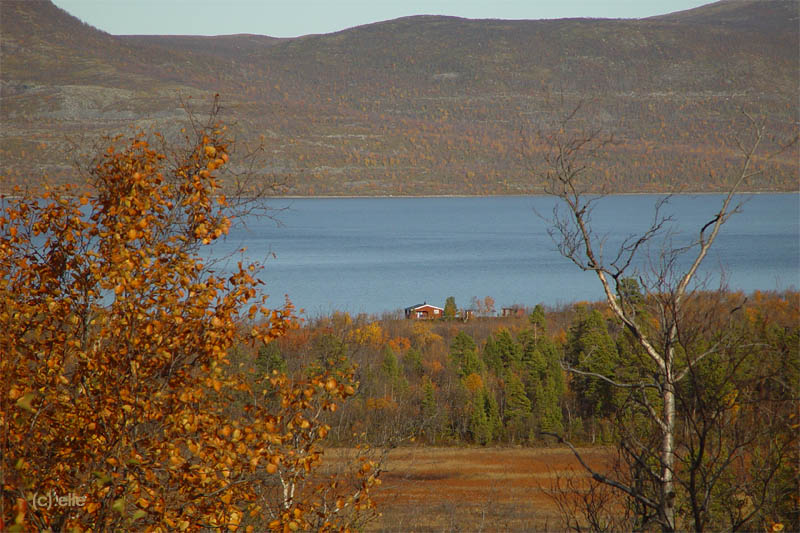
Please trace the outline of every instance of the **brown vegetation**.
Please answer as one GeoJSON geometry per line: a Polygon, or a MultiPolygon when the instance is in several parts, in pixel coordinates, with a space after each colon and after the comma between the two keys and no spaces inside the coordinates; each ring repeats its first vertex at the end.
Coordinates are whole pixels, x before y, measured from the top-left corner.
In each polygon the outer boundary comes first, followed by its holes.
{"type": "Polygon", "coordinates": [[[195,531],[211,529],[240,530],[342,530],[359,526],[374,506],[369,495],[379,473],[370,458],[357,456],[353,472],[326,480],[313,476],[321,461],[320,443],[331,429],[321,418],[355,393],[351,369],[319,369],[291,379],[280,373],[246,374],[230,364],[229,354],[237,345],[255,342],[267,344],[295,326],[290,303],[282,309],[268,309],[253,274],[257,265],[242,265],[227,278],[219,277],[200,259],[199,250],[226,234],[231,224],[231,206],[220,192],[219,173],[229,161],[229,142],[222,127],[213,123],[195,126],[184,151],[159,152],[139,135],[129,139],[113,139],[89,170],[89,192],[77,195],[72,188],[41,191],[39,195],[0,196],[0,355],[0,531],[195,531]]]}
{"type": "MultiPolygon", "coordinates": [[[[564,448],[443,448],[423,446],[396,448],[389,453],[385,462],[381,488],[375,498],[382,516],[368,527],[368,531],[416,532],[435,531],[546,531],[561,529],[561,516],[552,495],[558,477],[574,477],[579,484],[586,485],[587,476],[576,469],[571,452],[564,448]]],[[[602,467],[610,458],[610,452],[602,446],[583,450],[593,466],[602,467]]],[[[328,450],[325,456],[335,460],[338,450],[328,450]]]]}
{"type": "MultiPolygon", "coordinates": [[[[730,2],[655,19],[626,20],[481,21],[442,17],[411,17],[354,28],[333,34],[286,39],[247,35],[214,37],[112,36],[82,24],[47,1],[3,0],[0,39],[3,54],[1,172],[8,182],[26,183],[46,172],[52,179],[67,179],[75,156],[65,137],[80,145],[79,139],[126,128],[132,123],[176,135],[172,123],[182,116],[177,96],[202,97],[219,92],[228,104],[228,121],[239,123],[238,139],[256,141],[263,135],[270,147],[270,160],[255,170],[262,175],[287,179],[296,195],[515,194],[542,192],[543,182],[533,181],[519,163],[520,127],[542,119],[549,87],[560,89],[572,99],[595,99],[598,122],[613,130],[617,142],[593,186],[619,192],[714,191],[727,189],[726,170],[736,162],[736,151],[720,141],[737,128],[730,121],[741,105],[751,106],[771,118],[770,130],[778,133],[794,128],[800,74],[797,61],[798,33],[796,2],[730,2]]],[[[755,190],[797,190],[797,154],[780,158],[755,190]]]]}

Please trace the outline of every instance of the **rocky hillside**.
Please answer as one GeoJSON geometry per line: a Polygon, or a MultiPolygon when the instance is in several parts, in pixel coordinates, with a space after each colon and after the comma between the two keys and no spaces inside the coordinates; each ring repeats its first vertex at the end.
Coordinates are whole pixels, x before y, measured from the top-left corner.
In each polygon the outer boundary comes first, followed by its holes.
{"type": "MultiPolygon", "coordinates": [[[[53,180],[74,179],[73,162],[101,136],[143,127],[175,137],[187,118],[182,102],[201,112],[215,92],[221,94],[227,115],[241,142],[265,141],[266,153],[254,170],[269,179],[286,179],[289,194],[499,194],[537,192],[541,188],[518,155],[522,135],[540,126],[559,101],[587,101],[587,120],[614,133],[618,143],[596,170],[596,184],[618,191],[717,190],[723,187],[737,157],[728,140],[741,126],[737,111],[743,107],[767,116],[773,131],[785,136],[797,128],[800,79],[797,0],[742,0],[718,2],[697,9],[641,20],[570,19],[541,21],[470,20],[451,17],[413,16],[328,34],[285,39],[253,35],[206,37],[172,36],[113,36],[86,25],[46,0],[0,0],[0,121],[0,188],[14,182],[31,183],[46,174],[53,180]]],[[[798,152],[785,153],[751,189],[798,190],[798,152]]]]}

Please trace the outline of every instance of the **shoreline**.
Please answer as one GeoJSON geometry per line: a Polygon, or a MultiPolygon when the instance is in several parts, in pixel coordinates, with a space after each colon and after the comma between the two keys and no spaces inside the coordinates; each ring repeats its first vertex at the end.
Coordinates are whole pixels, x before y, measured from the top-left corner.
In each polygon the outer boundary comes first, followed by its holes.
{"type": "MultiPolygon", "coordinates": [[[[403,195],[384,194],[380,195],[339,195],[335,194],[325,195],[285,195],[265,196],[265,200],[294,199],[394,199],[455,198],[503,198],[526,197],[542,197],[555,196],[545,193],[522,193],[518,194],[488,194],[484,195],[466,194],[437,194],[403,195]]],[[[597,193],[587,193],[586,196],[603,196],[607,197],[614,196],[691,196],[714,195],[726,195],[728,191],[683,191],[681,192],[614,192],[601,194],[597,193]]],[[[750,195],[800,195],[800,189],[793,191],[744,191],[736,192],[733,196],[750,195]]],[[[22,199],[24,195],[14,194],[13,192],[7,193],[0,191],[0,198],[11,199],[22,199]]],[[[77,195],[71,195],[67,197],[77,197],[77,195]]]]}
{"type": "MultiPolygon", "coordinates": [[[[467,194],[393,195],[389,194],[383,195],[292,195],[269,196],[265,198],[270,200],[285,199],[405,199],[440,198],[494,198],[517,197],[543,197],[554,196],[544,193],[525,193],[523,194],[505,194],[473,195],[467,194]]],[[[716,195],[727,195],[726,191],[701,191],[697,192],[616,192],[603,194],[595,193],[587,193],[587,196],[689,196],[716,195]]],[[[800,190],[795,191],[746,191],[736,192],[733,196],[746,195],[800,195],[800,190]]]]}
{"type": "MultiPolygon", "coordinates": [[[[542,306],[545,312],[559,312],[582,304],[592,307],[604,307],[608,305],[606,300],[602,296],[595,299],[577,299],[558,301],[554,303],[540,302],[533,304],[514,304],[511,308],[524,309],[524,314],[520,316],[502,316],[503,305],[499,306],[500,310],[490,315],[474,316],[468,321],[481,321],[485,322],[524,318],[538,305],[542,306]]],[[[353,317],[364,316],[371,320],[406,320],[413,321],[416,319],[404,317],[404,307],[399,307],[393,310],[369,311],[344,308],[329,308],[325,310],[319,308],[315,311],[311,311],[308,307],[298,308],[298,316],[310,321],[331,316],[335,313],[346,313],[353,317]]],[[[800,288],[790,287],[767,289],[763,288],[748,290],[737,288],[725,288],[729,294],[740,293],[749,298],[757,293],[784,295],[791,297],[800,297],[800,288]]],[[[460,318],[448,319],[442,317],[438,318],[421,320],[421,322],[434,324],[439,323],[459,323],[464,321],[460,318]]],[[[719,289],[706,289],[702,293],[714,293],[719,289]]]]}

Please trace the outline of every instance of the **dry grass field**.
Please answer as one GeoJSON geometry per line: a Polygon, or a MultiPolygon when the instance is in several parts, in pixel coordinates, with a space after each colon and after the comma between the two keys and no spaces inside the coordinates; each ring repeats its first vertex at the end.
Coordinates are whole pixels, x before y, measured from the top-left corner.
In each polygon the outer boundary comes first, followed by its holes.
{"type": "MultiPolygon", "coordinates": [[[[548,494],[557,476],[584,476],[571,452],[564,448],[455,448],[409,447],[392,450],[388,455],[381,487],[374,493],[382,517],[369,525],[368,531],[395,532],[438,532],[523,531],[557,531],[561,529],[557,507],[548,494]]],[[[602,465],[610,456],[610,450],[599,447],[581,450],[584,456],[592,465],[602,465]]]]}

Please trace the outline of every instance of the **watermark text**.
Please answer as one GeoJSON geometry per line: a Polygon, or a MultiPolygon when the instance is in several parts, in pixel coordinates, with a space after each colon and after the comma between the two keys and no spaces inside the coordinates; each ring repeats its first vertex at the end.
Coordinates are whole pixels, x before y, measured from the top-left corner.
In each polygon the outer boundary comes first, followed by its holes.
{"type": "Polygon", "coordinates": [[[51,510],[54,507],[83,507],[86,501],[86,496],[80,496],[73,493],[62,494],[58,494],[54,489],[44,494],[34,493],[31,502],[34,510],[43,509],[51,510]]]}

